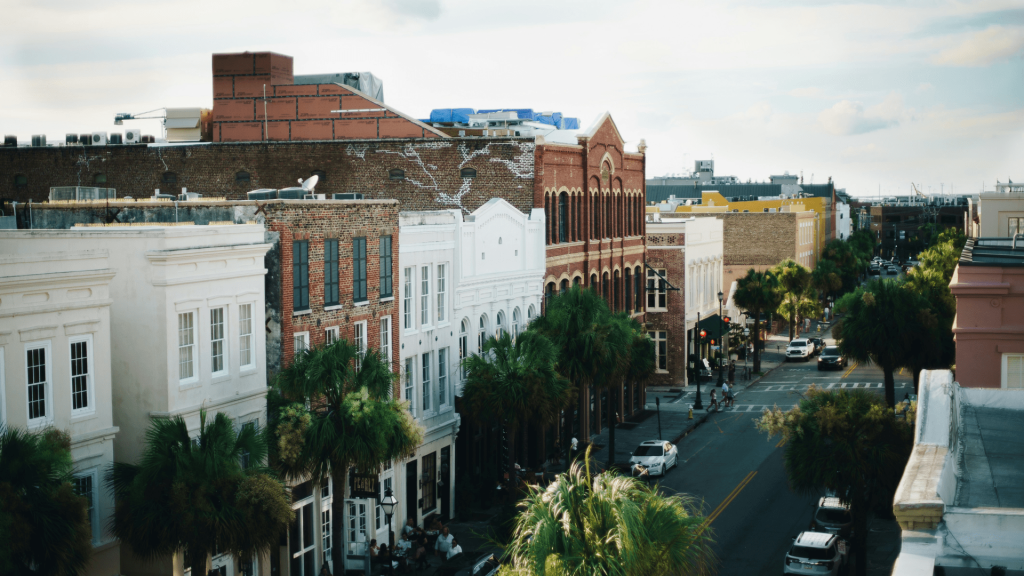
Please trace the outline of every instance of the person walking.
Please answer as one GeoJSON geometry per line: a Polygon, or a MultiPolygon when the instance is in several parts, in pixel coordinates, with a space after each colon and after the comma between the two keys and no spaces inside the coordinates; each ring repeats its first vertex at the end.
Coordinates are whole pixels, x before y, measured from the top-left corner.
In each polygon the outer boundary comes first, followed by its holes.
{"type": "Polygon", "coordinates": [[[710,393],[710,402],[708,408],[708,412],[710,412],[712,407],[715,407],[720,412],[722,408],[717,399],[716,395],[716,391],[713,387],[710,393]]]}
{"type": "Polygon", "coordinates": [[[435,545],[435,556],[442,556],[446,555],[451,547],[454,537],[449,532],[448,527],[444,527],[437,539],[435,545]]]}
{"type": "Polygon", "coordinates": [[[731,395],[730,388],[728,383],[723,383],[722,390],[722,402],[724,407],[728,407],[730,404],[731,395]]]}
{"type": "Polygon", "coordinates": [[[730,386],[734,385],[736,366],[735,360],[731,360],[728,369],[728,382],[730,386]]]}

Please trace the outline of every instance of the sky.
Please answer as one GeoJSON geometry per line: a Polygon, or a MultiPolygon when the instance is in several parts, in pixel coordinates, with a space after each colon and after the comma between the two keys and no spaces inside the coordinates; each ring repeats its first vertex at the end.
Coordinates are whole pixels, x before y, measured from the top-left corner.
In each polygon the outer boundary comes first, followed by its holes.
{"type": "MultiPolygon", "coordinates": [[[[922,192],[976,193],[1006,179],[1024,179],[1024,0],[846,2],[823,0],[702,1],[416,0],[247,1],[183,0],[3,0],[6,29],[0,40],[0,131],[26,141],[35,133],[62,142],[65,132],[124,131],[113,123],[114,114],[181,106],[212,107],[211,53],[272,51],[293,56],[295,74],[370,71],[383,80],[385,102],[403,112],[424,119],[433,108],[534,108],[580,118],[581,128],[610,111],[630,151],[647,141],[647,178],[691,172],[696,159],[714,159],[717,173],[757,182],[773,174],[803,174],[805,183],[834,182],[856,196],[907,194],[913,181],[922,192]]],[[[136,127],[160,135],[157,121],[138,121],[136,127]]]]}

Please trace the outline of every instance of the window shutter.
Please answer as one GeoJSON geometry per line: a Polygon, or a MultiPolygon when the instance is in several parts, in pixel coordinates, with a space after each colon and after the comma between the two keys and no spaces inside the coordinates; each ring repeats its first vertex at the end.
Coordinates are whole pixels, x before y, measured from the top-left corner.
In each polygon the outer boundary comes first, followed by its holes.
{"type": "Polygon", "coordinates": [[[1024,388],[1024,355],[1008,355],[1006,358],[1006,387],[1010,389],[1020,389],[1024,388]]]}

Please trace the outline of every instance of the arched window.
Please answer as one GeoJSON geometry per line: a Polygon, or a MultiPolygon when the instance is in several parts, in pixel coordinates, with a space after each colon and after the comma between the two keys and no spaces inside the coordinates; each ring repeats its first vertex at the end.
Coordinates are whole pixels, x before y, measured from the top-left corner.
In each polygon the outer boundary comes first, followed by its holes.
{"type": "Polygon", "coordinates": [[[520,333],[521,325],[521,312],[519,307],[515,307],[512,314],[512,337],[517,338],[520,333]]]}
{"type": "Polygon", "coordinates": [[[592,212],[591,227],[592,239],[596,239],[600,238],[600,225],[601,219],[600,196],[591,195],[592,212]]]}
{"type": "Polygon", "coordinates": [[[545,228],[546,232],[545,237],[546,244],[549,245],[552,243],[552,235],[551,231],[553,225],[551,211],[551,199],[550,195],[545,195],[545,204],[544,208],[545,212],[545,228]]]}
{"type": "Polygon", "coordinates": [[[598,282],[598,278],[596,274],[592,274],[590,278],[590,287],[594,292],[598,292],[599,290],[598,282]]]}
{"type": "Polygon", "coordinates": [[[573,286],[575,287],[579,287],[581,283],[581,278],[580,276],[576,276],[573,280],[573,286]]]}
{"type": "Polygon", "coordinates": [[[496,325],[495,336],[500,338],[503,334],[505,329],[505,315],[503,311],[499,311],[496,316],[496,325]]]}
{"type": "Polygon", "coordinates": [[[389,172],[389,179],[394,180],[405,180],[405,173],[403,169],[390,169],[389,172]]]}
{"type": "Polygon", "coordinates": [[[612,230],[610,226],[610,216],[611,208],[608,195],[604,195],[602,198],[602,210],[603,214],[602,227],[602,238],[610,237],[612,230]]]}
{"type": "Polygon", "coordinates": [[[609,275],[606,271],[602,276],[602,281],[601,294],[607,303],[610,295],[609,290],[609,275]]]}
{"type": "Polygon", "coordinates": [[[163,173],[162,178],[162,183],[168,185],[172,185],[177,184],[178,180],[176,173],[168,171],[168,172],[163,173]]]}
{"type": "Polygon", "coordinates": [[[632,313],[634,309],[632,297],[632,286],[631,269],[627,267],[624,271],[623,277],[624,281],[624,294],[625,296],[624,301],[625,309],[628,313],[632,313]]]}
{"type": "Polygon", "coordinates": [[[479,319],[478,338],[478,354],[482,354],[483,350],[483,346],[487,339],[487,319],[486,315],[481,315],[479,319]]]}
{"type": "Polygon", "coordinates": [[[634,271],[635,311],[639,313],[644,310],[642,305],[644,296],[643,296],[641,267],[637,266],[634,271]]]}
{"type": "Polygon", "coordinates": [[[555,290],[555,285],[554,281],[547,284],[545,292],[545,305],[550,305],[551,300],[554,298],[555,290]]]}
{"type": "Polygon", "coordinates": [[[105,186],[107,183],[107,177],[105,173],[96,173],[93,177],[93,184],[97,186],[105,186]]]}
{"type": "Polygon", "coordinates": [[[23,188],[27,186],[27,176],[23,174],[17,174],[14,178],[14,186],[17,188],[23,188]]]}
{"type": "Polygon", "coordinates": [[[235,175],[235,183],[243,183],[248,184],[251,180],[250,173],[246,171],[238,171],[235,175]]]}
{"type": "Polygon", "coordinates": [[[568,204],[569,199],[567,194],[563,192],[559,195],[558,202],[558,233],[559,243],[564,243],[569,241],[568,236],[569,207],[568,204]]]}
{"type": "Polygon", "coordinates": [[[326,171],[320,169],[311,171],[310,176],[317,176],[318,180],[317,185],[325,183],[327,179],[327,175],[326,171]]]}
{"type": "Polygon", "coordinates": [[[475,178],[477,175],[477,171],[472,168],[462,168],[460,172],[460,176],[464,179],[469,178],[475,178]]]}
{"type": "Polygon", "coordinates": [[[536,311],[535,307],[532,303],[528,308],[527,317],[527,321],[528,323],[533,321],[532,320],[536,317],[536,311]]]}
{"type": "Polygon", "coordinates": [[[621,280],[620,273],[617,269],[615,272],[614,270],[613,287],[613,301],[612,310],[617,313],[620,309],[620,297],[621,293],[620,288],[620,282],[621,280]]]}
{"type": "Polygon", "coordinates": [[[574,208],[573,212],[574,222],[573,220],[574,241],[578,241],[582,240],[582,227],[581,223],[582,215],[582,206],[583,196],[576,195],[573,202],[574,208]]]}
{"type": "Polygon", "coordinates": [[[460,366],[460,371],[464,381],[466,374],[463,364],[470,353],[468,347],[468,334],[470,330],[470,322],[468,318],[464,318],[461,323],[459,342],[460,366]]]}
{"type": "Polygon", "coordinates": [[[569,280],[567,279],[563,279],[560,284],[559,293],[559,294],[563,294],[568,291],[569,287],[569,280]]]}

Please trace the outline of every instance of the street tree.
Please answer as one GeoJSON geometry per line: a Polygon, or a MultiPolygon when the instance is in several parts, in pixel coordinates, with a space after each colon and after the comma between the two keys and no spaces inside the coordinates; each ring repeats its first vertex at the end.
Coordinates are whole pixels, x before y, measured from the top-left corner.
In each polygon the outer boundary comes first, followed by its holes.
{"type": "MultiPolygon", "coordinates": [[[[822,315],[822,307],[813,288],[808,286],[802,294],[788,295],[779,305],[777,309],[778,313],[788,318],[795,318],[797,323],[803,318],[816,317],[822,315]]],[[[791,327],[795,325],[791,322],[791,327]]],[[[791,334],[791,341],[793,337],[791,334]]]]}
{"type": "Polygon", "coordinates": [[[139,464],[116,462],[106,479],[115,499],[115,511],[112,526],[114,535],[129,546],[134,554],[146,559],[156,559],[184,550],[193,574],[206,574],[210,557],[215,549],[232,553],[240,558],[253,558],[277,545],[293,517],[290,499],[283,485],[264,464],[267,452],[266,438],[252,425],[244,425],[237,434],[231,419],[220,412],[211,419],[201,410],[199,434],[194,440],[183,417],[155,420],[146,433],[146,444],[139,464]]]}
{"type": "Polygon", "coordinates": [[[930,308],[922,296],[913,292],[894,280],[874,280],[840,299],[836,306],[837,310],[845,312],[845,316],[834,326],[832,334],[844,356],[860,362],[873,362],[883,370],[886,402],[891,408],[895,406],[894,371],[902,367],[910,367],[910,360],[914,347],[935,345],[934,340],[927,340],[922,330],[923,320],[919,311],[930,308]]]}
{"type": "Polygon", "coordinates": [[[854,521],[853,548],[856,555],[857,574],[864,575],[867,570],[866,540],[868,512],[878,502],[891,502],[912,449],[912,425],[906,420],[897,420],[894,413],[875,393],[859,390],[822,390],[812,386],[798,406],[788,411],[783,411],[776,406],[763,411],[761,417],[755,420],[757,428],[769,436],[782,435],[785,443],[784,462],[790,486],[799,492],[816,494],[831,490],[843,501],[849,504],[854,521]]]}
{"type": "Polygon", "coordinates": [[[682,494],[667,496],[639,481],[610,471],[592,477],[589,467],[578,461],[546,488],[531,487],[529,494],[520,505],[512,539],[505,551],[511,563],[501,568],[500,574],[530,576],[586,576],[625,575],[666,576],[680,574],[704,575],[712,573],[714,558],[712,550],[713,536],[694,499],[682,494]]]}
{"type": "Polygon", "coordinates": [[[778,283],[774,274],[770,271],[758,272],[751,268],[746,275],[737,281],[737,289],[733,296],[734,300],[739,307],[746,310],[748,317],[754,318],[753,337],[754,350],[753,371],[759,373],[761,368],[760,359],[761,346],[760,341],[760,316],[774,311],[781,301],[778,291],[778,283]]]}
{"type": "MultiPolygon", "coordinates": [[[[378,471],[386,462],[407,457],[422,443],[423,429],[412,416],[408,402],[398,400],[395,388],[397,375],[392,373],[390,363],[376,350],[360,351],[343,338],[330,344],[317,346],[297,354],[292,362],[277,375],[274,384],[284,400],[293,403],[275,415],[274,440],[279,443],[281,462],[274,464],[292,479],[309,478],[319,487],[331,483],[333,493],[344,495],[349,467],[356,466],[363,471],[378,471]]],[[[332,530],[332,559],[335,570],[344,565],[344,548],[342,544],[342,530],[332,530]]],[[[331,511],[332,518],[343,518],[344,499],[334,498],[331,511]]]]}
{"type": "Polygon", "coordinates": [[[834,260],[822,258],[811,273],[811,284],[818,292],[819,298],[825,299],[841,290],[844,284],[843,280],[842,271],[834,260]]]}
{"type": "Polygon", "coordinates": [[[801,301],[806,299],[806,294],[811,282],[811,272],[807,268],[791,259],[787,259],[773,267],[771,270],[777,280],[777,287],[781,301],[777,311],[788,319],[789,327],[789,340],[792,341],[795,337],[795,325],[801,310],[801,301]]]}
{"type": "Polygon", "coordinates": [[[622,395],[624,382],[631,382],[634,387],[643,382],[653,374],[656,368],[654,344],[637,321],[625,313],[619,313],[610,317],[609,345],[615,357],[611,363],[611,369],[602,374],[600,386],[609,389],[608,396],[610,403],[607,413],[607,425],[609,434],[607,467],[611,467],[615,463],[617,414],[620,410],[619,401],[622,395]]]}
{"type": "Polygon", "coordinates": [[[40,432],[27,432],[0,424],[0,543],[0,573],[21,576],[44,574],[71,576],[83,572],[92,552],[90,524],[87,499],[77,494],[73,485],[70,437],[66,432],[50,429],[40,432]]]}
{"type": "Polygon", "coordinates": [[[556,371],[557,352],[549,339],[531,326],[514,339],[508,331],[486,340],[481,354],[472,354],[463,361],[466,376],[462,397],[469,416],[481,424],[499,422],[505,427],[509,458],[508,469],[510,479],[515,479],[515,441],[518,430],[527,425],[547,425],[557,421],[560,411],[573,400],[574,391],[568,380],[556,371]]]}

